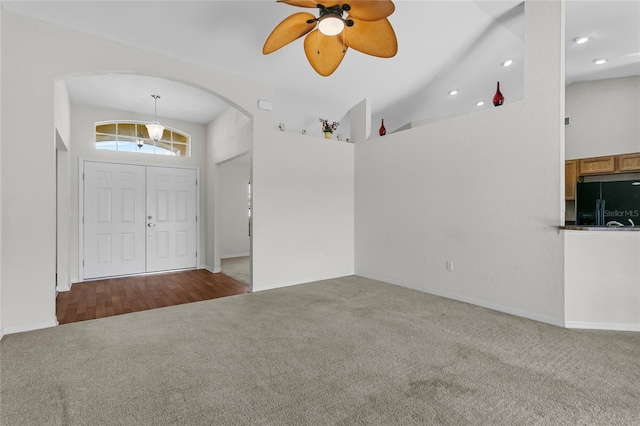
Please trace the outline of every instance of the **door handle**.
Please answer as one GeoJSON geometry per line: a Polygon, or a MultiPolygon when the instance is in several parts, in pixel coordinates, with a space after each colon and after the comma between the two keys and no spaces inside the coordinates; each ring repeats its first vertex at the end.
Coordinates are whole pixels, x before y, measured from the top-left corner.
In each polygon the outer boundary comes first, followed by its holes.
{"type": "Polygon", "coordinates": [[[148,225],[146,226],[150,227],[154,227],[157,225],[154,223],[148,223],[148,225]]]}

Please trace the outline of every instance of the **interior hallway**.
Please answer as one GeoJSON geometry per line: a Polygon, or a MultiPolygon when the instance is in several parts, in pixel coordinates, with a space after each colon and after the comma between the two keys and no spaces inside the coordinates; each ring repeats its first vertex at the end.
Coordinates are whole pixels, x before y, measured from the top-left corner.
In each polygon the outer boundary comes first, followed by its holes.
{"type": "Polygon", "coordinates": [[[64,324],[146,310],[212,299],[249,292],[249,287],[238,281],[222,273],[215,274],[203,269],[140,276],[115,278],[77,283],[73,285],[71,291],[58,293],[56,300],[56,313],[59,324],[64,324]]]}
{"type": "Polygon", "coordinates": [[[250,274],[250,256],[245,256],[241,257],[235,257],[231,258],[221,259],[221,269],[224,274],[235,279],[248,286],[250,286],[251,281],[250,274]]]}

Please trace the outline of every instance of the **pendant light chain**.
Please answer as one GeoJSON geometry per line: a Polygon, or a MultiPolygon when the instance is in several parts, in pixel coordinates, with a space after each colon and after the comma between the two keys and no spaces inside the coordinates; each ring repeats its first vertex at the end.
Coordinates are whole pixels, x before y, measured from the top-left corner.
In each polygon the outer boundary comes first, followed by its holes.
{"type": "Polygon", "coordinates": [[[342,50],[343,54],[347,53],[346,52],[346,33],[345,28],[343,28],[342,35],[342,45],[343,43],[342,50]]]}
{"type": "Polygon", "coordinates": [[[157,99],[161,98],[160,97],[159,95],[151,95],[154,99],[154,121],[157,122],[157,99]]]}

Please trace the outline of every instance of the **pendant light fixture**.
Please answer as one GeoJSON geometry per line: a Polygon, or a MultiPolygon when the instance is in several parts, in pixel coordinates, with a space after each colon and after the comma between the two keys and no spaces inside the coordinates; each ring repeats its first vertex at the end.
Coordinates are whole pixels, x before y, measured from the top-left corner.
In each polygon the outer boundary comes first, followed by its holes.
{"type": "Polygon", "coordinates": [[[150,95],[154,100],[154,122],[146,125],[147,130],[150,138],[156,142],[160,140],[162,136],[164,131],[164,127],[158,122],[157,117],[157,100],[161,97],[158,95],[150,95]]]}

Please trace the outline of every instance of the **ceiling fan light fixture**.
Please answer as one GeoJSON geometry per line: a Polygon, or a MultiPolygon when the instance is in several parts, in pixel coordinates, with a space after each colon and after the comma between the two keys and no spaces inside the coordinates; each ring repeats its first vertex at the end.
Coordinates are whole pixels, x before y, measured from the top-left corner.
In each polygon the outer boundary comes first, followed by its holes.
{"type": "Polygon", "coordinates": [[[341,33],[344,28],[344,21],[337,15],[331,14],[327,14],[320,18],[318,27],[319,31],[323,34],[327,36],[334,36],[341,33]]]}
{"type": "Polygon", "coordinates": [[[392,0],[352,0],[349,4],[336,2],[321,3],[317,0],[277,0],[280,2],[294,6],[318,9],[318,17],[309,12],[297,12],[287,17],[276,26],[266,40],[262,50],[265,55],[269,54],[304,36],[304,53],[311,67],[321,76],[328,77],[338,68],[348,49],[352,49],[368,55],[383,58],[390,58],[396,55],[398,46],[396,35],[387,17],[396,10],[392,0]]]}
{"type": "Polygon", "coordinates": [[[157,100],[161,97],[158,95],[150,95],[154,100],[154,122],[145,125],[147,129],[149,136],[154,142],[158,142],[161,138],[163,134],[165,128],[158,122],[157,117],[157,100]]]}

